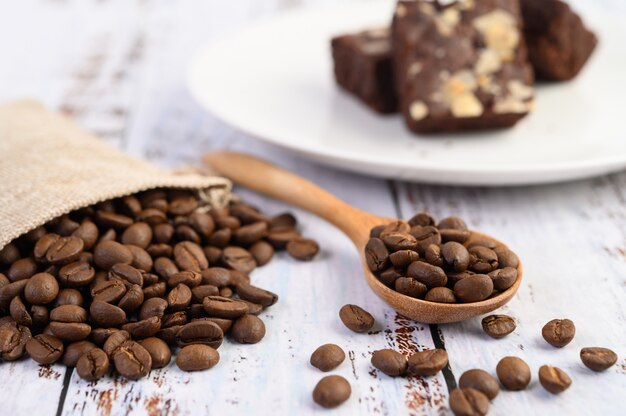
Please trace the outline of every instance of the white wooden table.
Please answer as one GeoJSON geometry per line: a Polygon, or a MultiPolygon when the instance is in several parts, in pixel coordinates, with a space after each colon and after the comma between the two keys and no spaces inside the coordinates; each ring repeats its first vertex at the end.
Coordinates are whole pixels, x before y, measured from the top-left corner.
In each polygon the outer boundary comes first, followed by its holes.
{"type": "MultiPolygon", "coordinates": [[[[457,213],[467,219],[472,227],[500,237],[516,250],[525,263],[525,279],[517,296],[501,311],[517,318],[518,330],[503,340],[488,339],[480,330],[480,319],[449,325],[425,325],[402,318],[375,297],[362,278],[358,256],[348,239],[332,226],[311,215],[295,210],[302,222],[304,233],[317,239],[324,248],[314,263],[298,263],[284,255],[253,274],[253,280],[279,294],[281,301],[264,315],[268,331],[262,343],[252,346],[227,343],[220,348],[221,361],[216,368],[200,373],[183,373],[173,364],[136,383],[109,377],[97,383],[85,383],[71,370],[59,365],[38,366],[30,360],[0,364],[0,413],[4,415],[211,415],[258,414],[294,415],[330,413],[311,402],[311,391],[322,374],[307,363],[312,350],[328,341],[341,345],[350,357],[335,372],[348,378],[353,388],[351,400],[331,413],[337,415],[398,415],[447,414],[448,393],[464,370],[480,367],[494,374],[497,361],[507,354],[524,358],[534,371],[531,386],[524,392],[502,392],[492,404],[491,415],[625,415],[626,409],[626,173],[563,185],[508,189],[462,188],[426,186],[361,177],[317,165],[243,135],[205,113],[190,97],[184,86],[184,68],[195,49],[210,38],[281,10],[301,6],[298,0],[116,1],[25,0],[0,3],[0,100],[31,96],[74,117],[78,123],[115,145],[165,166],[178,167],[199,162],[199,155],[214,149],[233,148],[261,155],[320,184],[355,205],[384,216],[409,217],[414,211],[427,210],[439,217],[457,213]],[[422,348],[445,347],[450,354],[450,368],[430,379],[392,379],[373,370],[369,363],[371,351],[388,346],[408,353],[422,348]],[[351,333],[339,323],[338,310],[344,303],[358,303],[373,313],[379,322],[375,332],[369,335],[351,333]],[[545,321],[566,316],[577,324],[577,336],[568,347],[557,351],[541,340],[540,331],[545,321]],[[618,364],[601,375],[583,368],[577,354],[583,346],[608,346],[620,354],[618,364]],[[572,376],[573,386],[561,396],[548,395],[537,382],[537,369],[544,364],[558,365],[572,376]]],[[[271,214],[290,208],[241,189],[239,193],[271,214]]],[[[600,3],[611,10],[624,9],[623,0],[604,0],[600,3]]],[[[320,1],[310,1],[303,7],[315,7],[320,1]]]]}

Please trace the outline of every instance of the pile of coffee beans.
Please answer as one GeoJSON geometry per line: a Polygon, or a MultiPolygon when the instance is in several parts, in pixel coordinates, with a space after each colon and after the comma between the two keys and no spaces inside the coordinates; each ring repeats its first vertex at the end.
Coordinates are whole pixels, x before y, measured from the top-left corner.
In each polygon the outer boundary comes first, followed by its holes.
{"type": "Polygon", "coordinates": [[[212,368],[219,360],[218,349],[227,333],[237,343],[257,343],[265,336],[265,325],[257,315],[277,301],[278,295],[250,284],[249,272],[271,261],[275,251],[284,249],[297,260],[311,260],[319,250],[317,242],[302,237],[296,229],[296,219],[288,213],[270,217],[239,201],[231,202],[229,206],[207,210],[195,192],[168,189],[149,191],[101,203],[70,213],[30,232],[0,250],[0,357],[6,361],[16,360],[26,354],[41,365],[57,362],[76,368],[79,376],[90,381],[96,380],[108,373],[111,366],[121,375],[132,380],[146,376],[151,369],[167,366],[175,349],[180,348],[175,362],[185,372],[212,368]]]}
{"type": "Polygon", "coordinates": [[[463,220],[455,216],[446,218],[437,223],[433,217],[426,213],[418,213],[407,222],[400,220],[374,227],[370,233],[370,239],[365,248],[365,254],[368,267],[383,284],[407,296],[432,302],[447,303],[460,303],[479,302],[508,289],[517,281],[519,261],[515,253],[494,240],[469,230],[463,220]]]}

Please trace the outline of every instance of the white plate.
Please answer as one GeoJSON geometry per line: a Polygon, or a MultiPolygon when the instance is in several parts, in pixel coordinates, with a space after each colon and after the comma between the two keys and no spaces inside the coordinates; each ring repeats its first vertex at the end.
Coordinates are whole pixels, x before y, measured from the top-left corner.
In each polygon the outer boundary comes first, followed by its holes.
{"type": "Polygon", "coordinates": [[[193,94],[208,110],[235,127],[258,138],[295,151],[321,162],[366,174],[425,182],[470,185],[509,185],[554,182],[593,176],[626,168],[626,35],[625,16],[585,12],[585,19],[600,37],[599,46],[581,74],[572,82],[538,86],[537,109],[511,129],[485,133],[427,136],[410,134],[406,129],[400,116],[378,116],[336,86],[333,78],[329,42],[332,35],[388,23],[394,2],[367,2],[313,11],[306,9],[287,13],[264,21],[214,42],[199,53],[192,63],[188,76],[188,84],[193,94]]]}

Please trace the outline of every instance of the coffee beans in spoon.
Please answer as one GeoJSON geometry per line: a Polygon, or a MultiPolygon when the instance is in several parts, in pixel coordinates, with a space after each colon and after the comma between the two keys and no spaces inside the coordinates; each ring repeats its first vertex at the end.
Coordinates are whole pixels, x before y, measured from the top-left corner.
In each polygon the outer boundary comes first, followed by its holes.
{"type": "Polygon", "coordinates": [[[515,253],[491,239],[468,230],[466,223],[460,218],[455,216],[446,218],[437,223],[433,217],[426,213],[419,213],[406,222],[400,220],[372,228],[369,240],[365,248],[365,259],[369,268],[383,284],[396,291],[410,297],[436,303],[462,303],[479,302],[506,290],[514,284],[517,279],[519,260],[515,253]]]}
{"type": "Polygon", "coordinates": [[[175,362],[184,371],[195,371],[211,368],[219,362],[218,349],[226,339],[245,344],[260,342],[265,334],[265,324],[259,314],[279,300],[276,294],[251,284],[249,273],[257,267],[268,263],[277,251],[286,250],[297,259],[310,261],[319,249],[317,243],[300,235],[295,217],[288,213],[270,217],[240,201],[234,201],[222,208],[208,209],[195,192],[162,188],[96,204],[53,220],[11,243],[0,251],[0,358],[4,361],[16,360],[27,354],[41,365],[59,362],[76,367],[79,376],[92,382],[108,374],[110,366],[130,380],[145,377],[151,369],[165,367],[178,352],[175,362]]]}

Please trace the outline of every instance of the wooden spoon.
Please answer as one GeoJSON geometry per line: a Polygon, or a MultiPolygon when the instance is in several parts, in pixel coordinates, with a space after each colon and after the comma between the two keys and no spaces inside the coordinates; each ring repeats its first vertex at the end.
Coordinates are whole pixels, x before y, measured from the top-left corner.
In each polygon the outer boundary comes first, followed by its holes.
{"type": "MultiPolygon", "coordinates": [[[[374,215],[351,206],[312,183],[294,174],[254,157],[234,152],[223,151],[206,155],[203,160],[217,173],[230,179],[235,183],[307,210],[318,215],[336,226],[353,241],[361,257],[366,281],[377,295],[402,315],[424,323],[447,323],[460,321],[495,310],[509,301],[519,288],[522,278],[522,264],[518,268],[518,278],[510,288],[496,296],[480,302],[447,304],[431,302],[412,298],[394,291],[381,283],[369,269],[365,261],[364,248],[369,238],[370,229],[375,226],[395,220],[374,215]]],[[[504,245],[491,237],[473,231],[473,237],[485,237],[504,245]]]]}

